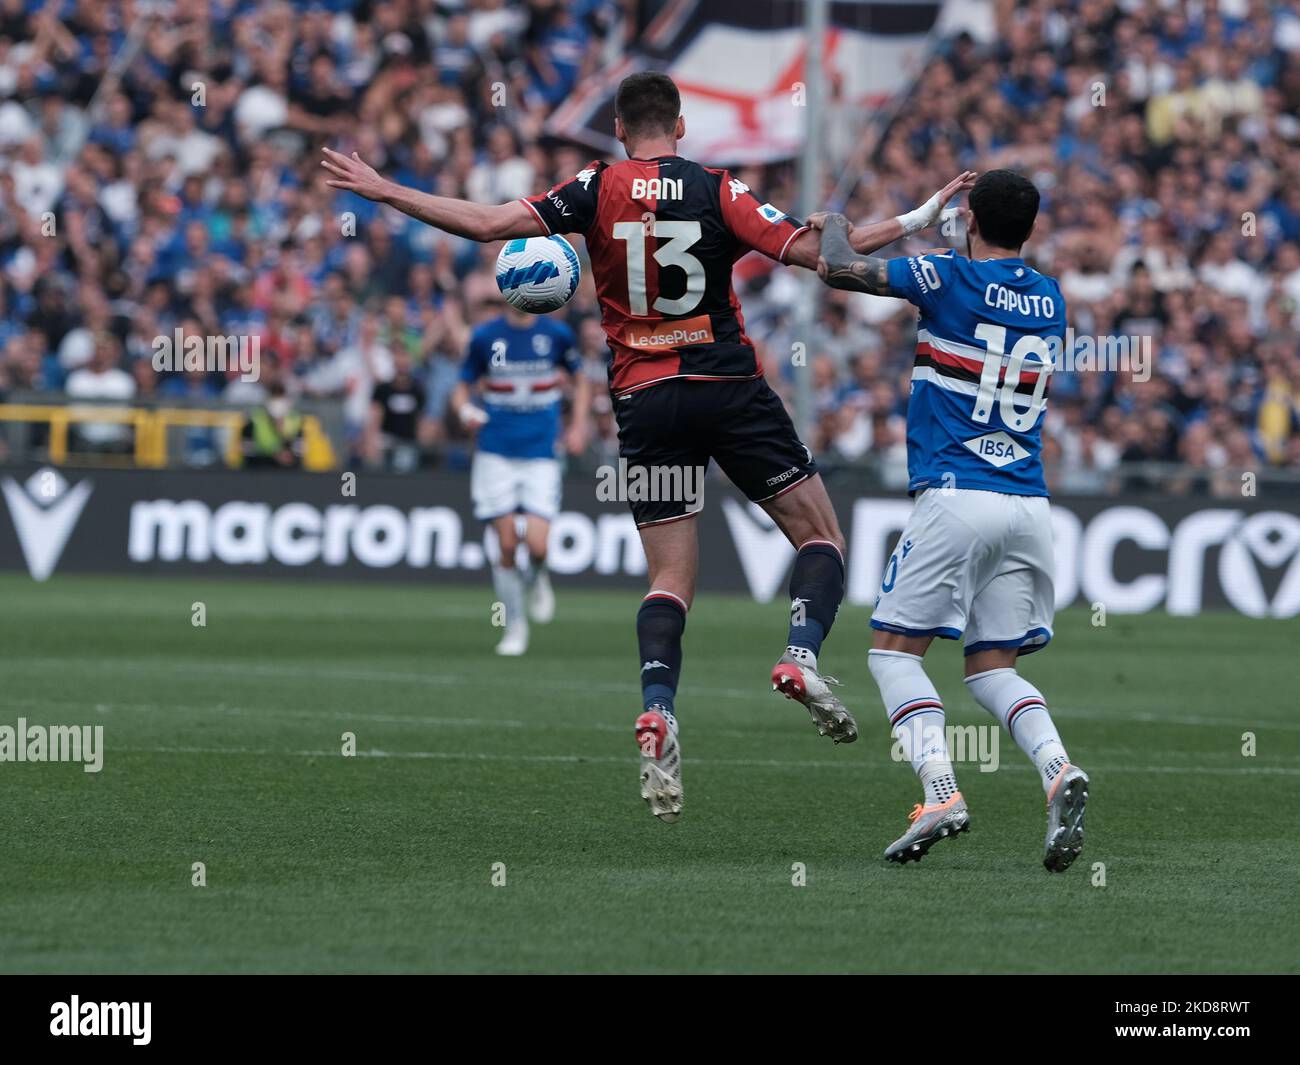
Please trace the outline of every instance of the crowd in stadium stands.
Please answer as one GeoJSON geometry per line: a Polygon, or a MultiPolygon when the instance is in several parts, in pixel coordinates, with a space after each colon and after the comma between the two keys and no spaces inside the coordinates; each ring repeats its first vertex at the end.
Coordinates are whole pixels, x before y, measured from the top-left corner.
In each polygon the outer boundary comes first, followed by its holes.
{"type": "MultiPolygon", "coordinates": [[[[636,12],[656,6],[611,0],[311,0],[177,0],[173,3],[0,0],[0,395],[59,389],[72,397],[275,404],[338,400],[356,460],[464,464],[468,440],[447,408],[469,327],[501,308],[490,266],[496,253],[325,187],[318,161],[321,142],[352,151],[405,184],[485,202],[506,202],[576,173],[591,153],[547,138],[542,126],[557,104],[633,42],[636,12]],[[154,339],[183,335],[260,337],[261,379],[153,368],[154,339]],[[126,51],[125,67],[105,83],[114,55],[126,51]],[[139,42],[126,32],[153,11],[139,42]]],[[[839,208],[855,219],[883,218],[909,208],[962,168],[1013,167],[1033,177],[1044,203],[1027,255],[1032,265],[1059,276],[1078,335],[1149,338],[1152,373],[1079,371],[1054,374],[1046,435],[1055,483],[1083,490],[1142,484],[1151,463],[1185,464],[1187,491],[1240,491],[1239,471],[1300,465],[1300,35],[1296,5],[1255,0],[1167,3],[1138,0],[995,0],[992,44],[961,36],[944,42],[890,122],[858,145],[833,137],[826,199],[846,172],[839,208]]],[[[747,323],[777,390],[793,395],[793,350],[807,351],[815,388],[814,449],[831,465],[878,457],[895,483],[904,467],[904,421],[916,315],[901,302],[829,291],[813,337],[798,336],[799,283],[792,273],[751,256],[736,267],[747,323]]],[[[606,356],[589,277],[564,313],[576,328],[588,371],[603,380],[606,356]]],[[[776,204],[797,202],[792,164],[739,168],[736,174],[776,204]]],[[[599,388],[591,459],[613,456],[617,445],[607,396],[599,388]]],[[[219,462],[220,450],[199,431],[185,450],[192,465],[219,462]]],[[[929,232],[888,253],[961,243],[960,235],[929,232]]],[[[124,427],[96,426],[88,446],[122,447],[124,427]]],[[[832,115],[853,110],[832,81],[832,115]]]]}

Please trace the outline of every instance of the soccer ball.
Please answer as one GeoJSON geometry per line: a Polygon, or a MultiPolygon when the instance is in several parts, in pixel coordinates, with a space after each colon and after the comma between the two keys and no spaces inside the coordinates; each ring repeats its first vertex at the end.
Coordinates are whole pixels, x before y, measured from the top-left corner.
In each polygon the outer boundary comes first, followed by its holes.
{"type": "Polygon", "coordinates": [[[506,301],[519,310],[539,315],[559,309],[572,297],[580,281],[580,265],[574,247],[561,236],[551,236],[509,240],[503,247],[496,262],[496,282],[506,301]]]}

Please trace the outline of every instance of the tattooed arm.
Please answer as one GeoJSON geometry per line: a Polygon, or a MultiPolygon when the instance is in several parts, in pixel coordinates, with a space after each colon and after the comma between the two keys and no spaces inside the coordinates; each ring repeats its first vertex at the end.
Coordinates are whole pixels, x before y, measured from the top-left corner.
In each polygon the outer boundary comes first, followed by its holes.
{"type": "Polygon", "coordinates": [[[817,266],[818,275],[831,287],[842,290],[864,292],[877,295],[894,295],[888,280],[888,260],[872,256],[857,254],[848,240],[852,226],[846,217],[840,214],[828,214],[822,226],[820,255],[817,266]]]}
{"type": "Polygon", "coordinates": [[[955,195],[973,188],[977,176],[974,171],[963,171],[917,208],[897,217],[855,227],[842,215],[830,213],[815,213],[808,218],[808,224],[815,230],[822,230],[821,253],[817,267],[819,275],[832,287],[881,295],[903,295],[890,290],[887,275],[887,260],[870,257],[870,253],[902,237],[909,236],[933,225],[944,216],[944,207],[955,195]]]}

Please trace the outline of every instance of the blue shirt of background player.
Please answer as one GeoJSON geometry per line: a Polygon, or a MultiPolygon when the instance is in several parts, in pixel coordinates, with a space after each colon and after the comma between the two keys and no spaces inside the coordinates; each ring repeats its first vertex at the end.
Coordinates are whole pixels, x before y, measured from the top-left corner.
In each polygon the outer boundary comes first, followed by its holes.
{"type": "Polygon", "coordinates": [[[576,373],[581,369],[573,332],[565,323],[542,317],[533,318],[524,326],[513,325],[505,315],[480,324],[472,332],[467,356],[461,367],[461,379],[469,384],[482,384],[481,404],[490,417],[478,432],[477,445],[480,450],[515,459],[554,458],[560,423],[563,377],[561,371],[576,373]]]}
{"type": "Polygon", "coordinates": [[[1048,496],[1041,460],[1041,431],[1050,371],[1063,346],[1066,326],[1066,305],[1056,280],[1030,268],[1019,258],[971,260],[951,252],[888,260],[888,280],[893,293],[920,307],[916,360],[908,409],[909,493],[933,487],[981,490],[1029,496],[1048,496]],[[1001,330],[1002,355],[999,382],[981,400],[979,389],[990,354],[989,331],[1001,330]],[[1013,399],[1002,384],[1012,352],[1025,337],[1021,378],[1013,399]],[[1034,403],[1033,390],[1041,374],[1040,402],[1034,403]]]}

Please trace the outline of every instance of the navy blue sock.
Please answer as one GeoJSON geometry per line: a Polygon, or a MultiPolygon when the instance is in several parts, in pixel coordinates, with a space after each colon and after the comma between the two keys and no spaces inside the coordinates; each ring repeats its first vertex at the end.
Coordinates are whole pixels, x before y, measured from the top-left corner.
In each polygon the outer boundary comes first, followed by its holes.
{"type": "Polygon", "coordinates": [[[653,703],[662,706],[671,716],[674,712],[674,701],[682,660],[681,642],[686,620],[686,609],[678,598],[661,593],[651,592],[643,601],[638,612],[636,624],[639,648],[644,707],[649,708],[653,703]]]}
{"type": "Polygon", "coordinates": [[[787,646],[808,650],[814,656],[818,655],[823,641],[831,629],[844,593],[845,574],[843,558],[836,546],[826,541],[811,541],[800,548],[794,564],[789,587],[791,602],[791,619],[787,646]]]}

